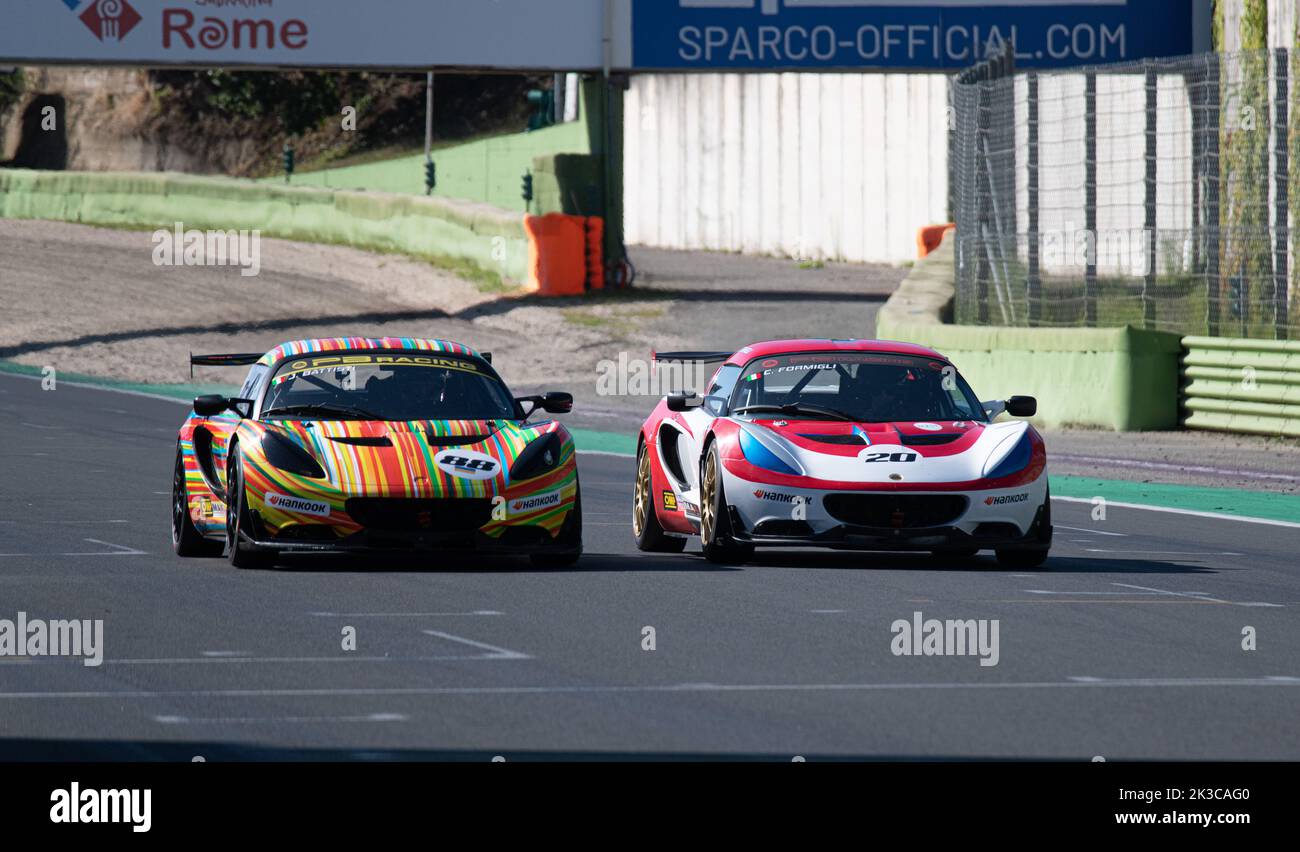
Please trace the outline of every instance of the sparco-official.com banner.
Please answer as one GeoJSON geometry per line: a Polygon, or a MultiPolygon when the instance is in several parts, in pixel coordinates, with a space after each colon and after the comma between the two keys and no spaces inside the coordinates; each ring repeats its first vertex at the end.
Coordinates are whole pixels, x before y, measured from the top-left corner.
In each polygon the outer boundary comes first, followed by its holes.
{"type": "Polygon", "coordinates": [[[46,62],[181,65],[262,65],[312,67],[452,67],[578,70],[602,67],[605,6],[603,0],[295,0],[7,0],[0,32],[0,61],[13,64],[46,62]]]}
{"type": "Polygon", "coordinates": [[[1015,44],[1017,65],[1026,68],[1054,68],[1188,54],[1209,49],[1210,18],[1207,0],[904,0],[633,0],[634,65],[642,69],[803,69],[866,68],[922,70],[952,70],[971,66],[1009,42],[1015,44]]]}

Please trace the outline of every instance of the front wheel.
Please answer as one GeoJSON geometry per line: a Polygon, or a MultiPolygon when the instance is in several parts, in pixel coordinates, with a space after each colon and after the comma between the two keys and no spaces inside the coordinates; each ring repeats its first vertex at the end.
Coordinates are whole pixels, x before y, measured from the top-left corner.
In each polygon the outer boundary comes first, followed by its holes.
{"type": "Polygon", "coordinates": [[[658,520],[655,510],[653,484],[648,445],[642,443],[637,456],[637,475],[635,485],[633,516],[633,528],[634,538],[637,548],[644,552],[669,553],[680,553],[685,549],[686,541],[684,537],[667,535],[658,520]]]}
{"type": "Polygon", "coordinates": [[[222,551],[222,542],[207,539],[195,526],[189,512],[189,500],[183,454],[178,446],[174,472],[172,494],[172,540],[174,552],[180,557],[205,557],[220,556],[222,551]]]}
{"type": "Polygon", "coordinates": [[[996,551],[997,560],[1002,566],[1014,569],[1036,569],[1042,567],[1048,558],[1053,538],[1053,529],[1051,519],[1051,495],[1049,486],[1045,492],[1045,498],[1032,529],[1032,534],[1039,546],[1029,549],[1009,549],[996,551]]]}
{"type": "Polygon", "coordinates": [[[230,564],[237,569],[264,569],[272,567],[278,557],[275,552],[255,549],[244,542],[243,538],[250,528],[246,494],[242,474],[242,462],[237,446],[232,446],[227,464],[226,490],[227,494],[227,554],[230,564]]]}
{"type": "Polygon", "coordinates": [[[530,562],[537,568],[564,568],[576,564],[583,554],[581,490],[579,482],[575,481],[576,492],[574,505],[567,516],[557,537],[557,546],[566,549],[557,553],[535,553],[530,555],[530,562]]]}
{"type": "Polygon", "coordinates": [[[1008,568],[1025,570],[1030,569],[1036,569],[1042,567],[1048,558],[1049,550],[1044,549],[1036,550],[996,550],[996,556],[1000,565],[1008,568]]]}
{"type": "Polygon", "coordinates": [[[711,562],[728,565],[741,565],[753,556],[754,546],[737,542],[732,537],[729,508],[725,498],[720,455],[715,442],[710,444],[701,470],[700,483],[701,519],[701,536],[703,555],[711,562]]]}
{"type": "Polygon", "coordinates": [[[949,560],[957,562],[968,562],[976,558],[979,553],[979,549],[975,548],[954,548],[952,549],[936,549],[931,551],[931,556],[936,559],[940,559],[949,560]]]}

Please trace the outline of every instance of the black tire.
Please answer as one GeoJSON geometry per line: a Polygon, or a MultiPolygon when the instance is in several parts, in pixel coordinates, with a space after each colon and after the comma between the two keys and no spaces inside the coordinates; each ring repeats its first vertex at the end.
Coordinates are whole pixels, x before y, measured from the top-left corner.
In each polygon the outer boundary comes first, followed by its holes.
{"type": "Polygon", "coordinates": [[[174,552],[179,556],[185,558],[221,556],[223,548],[223,542],[206,539],[193,523],[189,513],[189,502],[185,479],[185,471],[182,453],[178,445],[173,479],[172,498],[172,540],[174,552]]]}
{"type": "Polygon", "coordinates": [[[740,565],[752,558],[754,550],[753,546],[736,542],[732,537],[729,508],[726,502],[722,477],[722,465],[715,441],[709,445],[701,467],[700,482],[702,553],[710,562],[727,565],[740,565]]]}
{"type": "Polygon", "coordinates": [[[996,550],[996,556],[1000,565],[1007,568],[1024,570],[1041,568],[1048,558],[1050,551],[1045,549],[1035,549],[1031,550],[996,550]]]}
{"type": "Polygon", "coordinates": [[[931,551],[931,555],[937,559],[944,559],[962,562],[967,562],[976,558],[980,552],[978,548],[955,548],[953,549],[937,549],[931,551]]]}
{"type": "Polygon", "coordinates": [[[1030,570],[1042,567],[1048,558],[1053,540],[1053,528],[1051,522],[1051,496],[1049,487],[1045,493],[1045,500],[1042,506],[1034,528],[1034,533],[1041,546],[1030,549],[1014,549],[998,550],[996,553],[998,561],[1002,566],[1014,569],[1030,570]]]}
{"type": "Polygon", "coordinates": [[[537,568],[563,568],[572,566],[578,562],[583,552],[581,490],[580,481],[576,481],[577,490],[574,507],[566,518],[558,537],[559,541],[557,546],[567,548],[561,552],[553,553],[535,553],[530,555],[530,562],[537,568]]]}
{"type": "Polygon", "coordinates": [[[227,479],[226,484],[227,498],[227,557],[231,565],[238,569],[266,569],[274,566],[278,556],[274,551],[256,550],[242,542],[241,533],[246,533],[250,527],[246,497],[242,474],[242,463],[238,445],[230,447],[230,454],[227,461],[227,479]]]}
{"type": "Polygon", "coordinates": [[[687,541],[685,537],[667,535],[658,521],[656,513],[648,446],[642,443],[637,454],[637,473],[635,487],[632,526],[635,542],[638,549],[644,552],[661,553],[680,553],[684,551],[687,541]]]}

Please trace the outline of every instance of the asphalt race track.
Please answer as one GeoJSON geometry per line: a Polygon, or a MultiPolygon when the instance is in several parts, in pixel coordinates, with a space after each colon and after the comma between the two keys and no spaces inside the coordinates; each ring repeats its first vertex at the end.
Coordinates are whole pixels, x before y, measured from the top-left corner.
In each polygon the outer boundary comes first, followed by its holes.
{"type": "Polygon", "coordinates": [[[588,555],[573,570],[539,571],[526,562],[465,560],[439,564],[303,557],[269,572],[238,572],[221,559],[180,560],[169,549],[169,487],[181,405],[147,397],[62,385],[50,393],[30,379],[0,375],[0,618],[104,619],[104,664],[92,669],[77,659],[0,657],[0,759],[464,758],[649,757],[826,758],[1300,759],[1300,585],[1300,529],[1111,507],[1105,522],[1093,522],[1089,504],[1056,502],[1057,549],[1047,572],[1001,571],[990,556],[964,566],[924,557],[782,552],[737,570],[712,566],[697,555],[647,556],[633,549],[629,527],[633,462],[618,456],[581,457],[588,555]],[[920,611],[926,618],[999,620],[998,665],[982,666],[976,656],[894,656],[890,624],[920,611]],[[356,628],[357,650],[341,650],[344,627],[356,628]],[[1254,627],[1257,650],[1242,650],[1245,627],[1254,627]],[[644,627],[654,627],[655,650],[643,650],[644,627]]]}

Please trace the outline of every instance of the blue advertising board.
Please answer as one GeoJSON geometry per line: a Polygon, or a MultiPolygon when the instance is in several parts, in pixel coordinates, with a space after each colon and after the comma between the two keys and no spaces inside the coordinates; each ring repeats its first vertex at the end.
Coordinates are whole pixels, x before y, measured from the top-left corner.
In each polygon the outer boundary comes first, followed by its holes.
{"type": "Polygon", "coordinates": [[[959,70],[998,52],[1007,40],[1015,44],[1018,68],[1056,68],[1182,55],[1208,49],[1209,14],[1197,12],[1205,0],[992,0],[670,0],[633,0],[633,65],[636,69],[793,70],[836,69],[959,70]]]}

